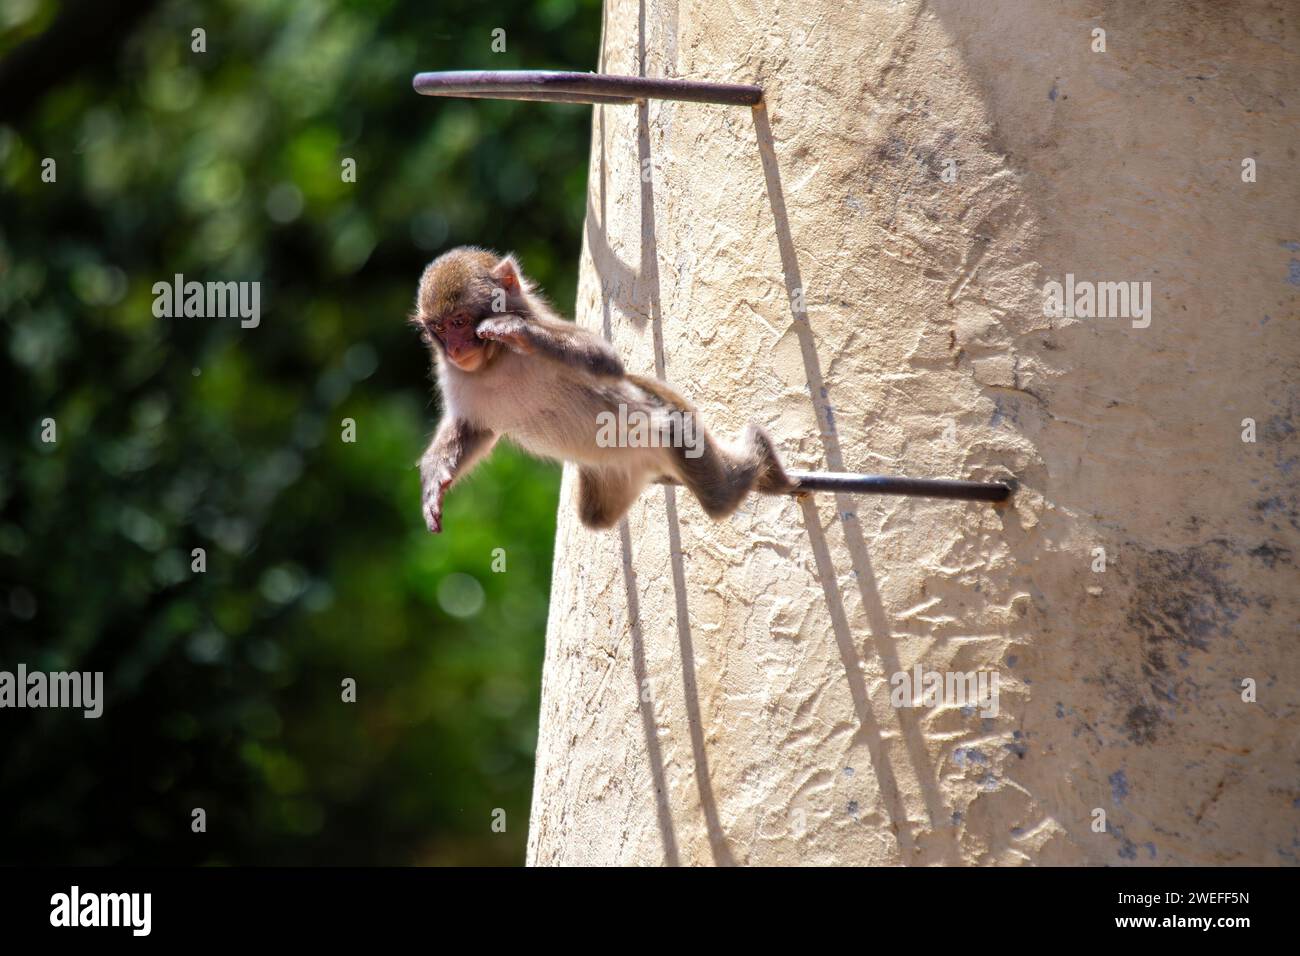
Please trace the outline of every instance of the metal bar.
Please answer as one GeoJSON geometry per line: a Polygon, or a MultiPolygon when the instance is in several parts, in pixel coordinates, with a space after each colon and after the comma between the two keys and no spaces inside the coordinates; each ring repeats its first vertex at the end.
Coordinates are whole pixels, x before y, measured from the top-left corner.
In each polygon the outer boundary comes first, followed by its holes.
{"type": "Polygon", "coordinates": [[[799,484],[790,494],[821,491],[830,492],[883,494],[980,501],[1001,502],[1008,499],[1012,490],[1008,484],[954,480],[895,477],[846,473],[790,471],[788,476],[799,484]]]}
{"type": "MultiPolygon", "coordinates": [[[[788,476],[799,484],[787,493],[794,496],[815,492],[886,494],[961,500],[1002,502],[1008,499],[1013,490],[1009,484],[937,479],[919,479],[846,473],[787,471],[788,476]]],[[[670,476],[661,476],[653,482],[657,484],[681,486],[682,482],[670,476]]]]}
{"type": "Polygon", "coordinates": [[[418,73],[413,80],[413,88],[422,95],[482,98],[529,99],[559,102],[602,103],[632,103],[641,99],[664,99],[729,105],[754,106],[762,102],[763,90],[754,85],[560,71],[520,70],[516,71],[455,71],[418,73]]]}

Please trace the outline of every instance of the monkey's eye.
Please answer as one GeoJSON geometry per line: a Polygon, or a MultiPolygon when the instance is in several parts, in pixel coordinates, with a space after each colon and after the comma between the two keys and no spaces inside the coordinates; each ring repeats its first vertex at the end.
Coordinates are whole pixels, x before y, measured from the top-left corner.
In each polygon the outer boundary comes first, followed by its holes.
{"type": "Polygon", "coordinates": [[[442,335],[445,331],[445,327],[442,321],[435,321],[430,323],[430,327],[435,334],[442,335]]]}
{"type": "Polygon", "coordinates": [[[455,328],[464,328],[469,322],[468,316],[464,313],[458,313],[452,318],[452,323],[455,328]]]}

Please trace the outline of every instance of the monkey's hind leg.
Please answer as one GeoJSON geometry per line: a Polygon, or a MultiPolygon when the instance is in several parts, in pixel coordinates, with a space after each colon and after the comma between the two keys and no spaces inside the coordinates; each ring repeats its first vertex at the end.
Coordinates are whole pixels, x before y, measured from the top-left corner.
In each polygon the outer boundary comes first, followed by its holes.
{"type": "Polygon", "coordinates": [[[751,490],[760,482],[778,481],[785,476],[765,435],[751,426],[746,433],[743,445],[736,450],[717,442],[705,432],[700,436],[701,440],[692,447],[683,446],[674,448],[673,464],[682,482],[688,486],[706,513],[717,521],[733,513],[751,490]],[[773,461],[777,470],[776,477],[768,478],[773,461]]]}
{"type": "Polygon", "coordinates": [[[579,472],[579,518],[584,525],[590,528],[600,530],[613,527],[641,493],[643,482],[636,479],[626,470],[612,468],[580,467],[579,472]]]}
{"type": "Polygon", "coordinates": [[[734,450],[716,442],[706,434],[698,449],[701,453],[692,458],[686,453],[697,449],[675,448],[674,464],[683,483],[689,487],[699,501],[704,511],[716,521],[734,512],[751,490],[774,494],[786,493],[794,489],[797,484],[788,477],[769,437],[761,428],[750,424],[746,431],[739,449],[734,450]]]}

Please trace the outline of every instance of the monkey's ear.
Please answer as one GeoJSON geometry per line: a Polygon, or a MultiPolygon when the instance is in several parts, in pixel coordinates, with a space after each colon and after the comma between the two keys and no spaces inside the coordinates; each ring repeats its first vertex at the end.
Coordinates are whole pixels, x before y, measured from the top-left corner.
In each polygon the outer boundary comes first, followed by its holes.
{"type": "Polygon", "coordinates": [[[508,254],[499,261],[491,270],[492,275],[508,292],[519,293],[523,287],[523,281],[518,264],[513,255],[508,254]]]}

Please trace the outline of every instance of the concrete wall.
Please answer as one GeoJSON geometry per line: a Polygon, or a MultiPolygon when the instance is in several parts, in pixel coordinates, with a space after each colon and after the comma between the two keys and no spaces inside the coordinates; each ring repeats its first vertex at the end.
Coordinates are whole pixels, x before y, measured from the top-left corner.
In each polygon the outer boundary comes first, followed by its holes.
{"type": "Polygon", "coordinates": [[[750,419],[768,427],[791,466],[940,477],[1016,477],[1021,487],[1009,507],[910,499],[754,498],[728,522],[710,523],[687,492],[649,490],[617,531],[590,533],[576,523],[573,473],[566,473],[560,508],[529,850],[533,864],[1295,864],[1300,854],[1298,383],[1300,12],[1288,2],[1035,2],[1031,0],[739,3],[607,0],[601,71],[761,83],[766,110],[662,102],[596,109],[577,321],[607,334],[632,370],[659,374],[692,396],[715,431],[735,435],[750,419]],[[996,716],[951,702],[914,709],[892,706],[890,676],[918,665],[930,671],[998,673],[996,716]],[[1045,286],[1075,280],[1151,283],[1151,320],[1044,316],[1045,286]],[[1242,182],[1245,157],[1257,161],[1257,182],[1242,182]],[[1242,442],[1244,418],[1256,421],[1256,441],[1242,442]],[[1257,701],[1243,701],[1242,679],[1256,682],[1257,701]]]}

